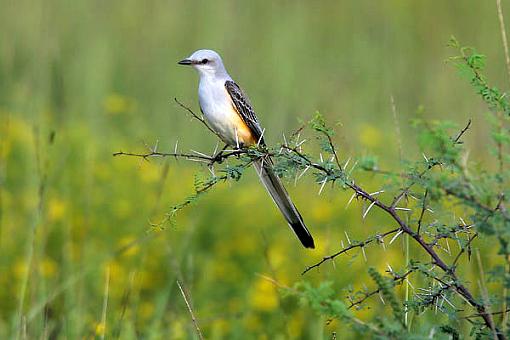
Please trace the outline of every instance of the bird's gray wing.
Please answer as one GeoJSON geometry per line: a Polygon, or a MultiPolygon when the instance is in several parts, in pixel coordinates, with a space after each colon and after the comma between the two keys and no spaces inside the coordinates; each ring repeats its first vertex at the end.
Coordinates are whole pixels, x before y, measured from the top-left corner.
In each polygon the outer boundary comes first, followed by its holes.
{"type": "Polygon", "coordinates": [[[249,100],[240,87],[232,80],[225,81],[225,87],[232,100],[235,109],[245,123],[251,131],[253,135],[260,145],[265,145],[263,137],[263,132],[255,113],[249,100]]]}

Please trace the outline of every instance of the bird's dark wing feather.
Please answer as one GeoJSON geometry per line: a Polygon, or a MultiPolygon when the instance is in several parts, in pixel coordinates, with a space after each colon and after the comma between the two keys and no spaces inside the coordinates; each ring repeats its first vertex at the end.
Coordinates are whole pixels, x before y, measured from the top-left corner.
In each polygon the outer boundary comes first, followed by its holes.
{"type": "MultiPolygon", "coordinates": [[[[303,220],[299,212],[291,200],[286,190],[278,176],[274,173],[273,164],[270,157],[256,158],[253,164],[263,184],[290,226],[304,246],[308,248],[314,248],[314,241],[303,220]]],[[[234,108],[251,131],[253,135],[261,145],[265,145],[263,138],[263,132],[248,98],[234,81],[225,81],[225,87],[232,100],[234,108]]]]}
{"type": "Polygon", "coordinates": [[[250,129],[260,145],[265,145],[264,140],[262,136],[263,132],[255,113],[250,102],[248,98],[237,84],[233,81],[230,80],[225,82],[225,87],[233,102],[235,109],[242,119],[250,129]]]}

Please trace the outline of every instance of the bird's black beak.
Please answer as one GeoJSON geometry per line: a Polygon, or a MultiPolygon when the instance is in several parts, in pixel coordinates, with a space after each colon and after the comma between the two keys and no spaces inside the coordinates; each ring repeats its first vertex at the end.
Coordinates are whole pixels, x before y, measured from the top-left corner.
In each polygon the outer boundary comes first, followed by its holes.
{"type": "Polygon", "coordinates": [[[180,61],[179,60],[178,64],[183,65],[190,65],[192,64],[192,60],[188,59],[184,59],[180,61]]]}

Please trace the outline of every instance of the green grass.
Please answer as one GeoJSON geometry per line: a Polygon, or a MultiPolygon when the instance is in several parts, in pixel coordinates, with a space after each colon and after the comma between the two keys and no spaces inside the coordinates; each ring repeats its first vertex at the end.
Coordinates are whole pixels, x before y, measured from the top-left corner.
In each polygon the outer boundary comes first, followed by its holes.
{"type": "MultiPolygon", "coordinates": [[[[226,183],[177,216],[176,224],[161,231],[150,231],[150,221],[159,221],[168,210],[193,192],[193,173],[206,170],[193,163],[172,160],[144,162],[137,159],[111,157],[113,152],[139,150],[158,141],[162,150],[172,150],[177,139],[182,150],[194,149],[212,153],[216,140],[174,103],[174,96],[196,108],[197,75],[175,63],[198,48],[213,48],[221,53],[231,74],[249,94],[272,144],[318,110],[339,124],[337,136],[343,159],[370,153],[378,154],[383,166],[394,167],[398,157],[398,145],[390,98],[394,96],[402,136],[404,157],[420,158],[408,120],[417,117],[446,118],[462,125],[473,117],[473,128],[467,139],[473,158],[485,162],[484,105],[444,62],[449,53],[445,45],[452,34],[491,56],[488,76],[503,88],[506,83],[495,4],[471,0],[412,2],[406,1],[248,2],[226,1],[147,2],[133,1],[0,1],[0,261],[0,338],[93,337],[105,334],[107,338],[193,338],[193,325],[175,280],[181,278],[190,294],[200,325],[207,338],[329,338],[333,331],[346,336],[354,336],[337,321],[327,324],[293,299],[284,297],[262,274],[289,286],[302,279],[317,282],[331,278],[340,298],[351,283],[356,289],[370,282],[362,255],[346,257],[301,278],[303,267],[340,248],[346,230],[352,239],[361,239],[386,225],[387,219],[375,211],[363,222],[358,204],[345,209],[349,194],[327,189],[320,197],[311,179],[287,185],[317,241],[318,250],[302,250],[251,171],[237,183],[226,183]],[[137,243],[121,254],[116,251],[137,239],[137,243]],[[106,291],[106,272],[110,279],[106,291]]],[[[387,263],[397,266],[405,260],[401,241],[385,252],[376,246],[367,250],[369,264],[383,271],[387,263]]],[[[373,309],[357,312],[362,320],[385,309],[375,301],[373,309]]],[[[379,189],[372,178],[366,178],[367,188],[379,189]]]]}

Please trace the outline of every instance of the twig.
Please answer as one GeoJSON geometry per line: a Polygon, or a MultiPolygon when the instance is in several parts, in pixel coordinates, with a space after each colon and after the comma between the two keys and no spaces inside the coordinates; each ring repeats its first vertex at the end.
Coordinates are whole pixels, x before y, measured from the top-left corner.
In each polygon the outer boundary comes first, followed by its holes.
{"type": "Polygon", "coordinates": [[[468,195],[464,193],[457,192],[448,188],[442,188],[447,195],[452,196],[471,204],[484,211],[492,215],[498,211],[506,221],[510,221],[510,215],[503,209],[501,209],[501,203],[503,202],[504,196],[500,196],[496,208],[493,208],[481,202],[473,196],[468,195]]]}
{"type": "Polygon", "coordinates": [[[337,165],[341,172],[342,171],[343,171],[342,165],[341,165],[335,148],[330,135],[328,134],[326,134],[328,141],[329,144],[334,155],[335,161],[337,165]]]}
{"type": "Polygon", "coordinates": [[[454,140],[453,139],[454,144],[458,144],[462,142],[460,142],[461,137],[465,134],[470,127],[471,125],[472,120],[470,119],[469,119],[467,124],[458,134],[454,140]]]}
{"type": "Polygon", "coordinates": [[[113,153],[113,156],[129,156],[142,158],[146,160],[152,157],[167,157],[182,158],[187,160],[208,162],[209,163],[220,163],[224,160],[228,158],[233,156],[237,156],[250,153],[249,149],[239,149],[227,152],[221,151],[215,155],[211,156],[208,156],[202,153],[195,153],[197,154],[175,152],[169,153],[162,152],[156,151],[152,151],[145,153],[138,153],[126,152],[120,151],[113,153]]]}
{"type": "MultiPolygon", "coordinates": [[[[380,288],[364,294],[363,298],[360,299],[352,302],[351,303],[348,307],[348,309],[350,309],[356,306],[361,304],[369,298],[374,295],[379,293],[381,291],[380,288]]],[[[410,274],[414,272],[414,270],[410,270],[405,273],[406,274],[400,275],[395,275],[394,277],[395,285],[400,283],[407,278],[410,274]]]]}
{"type": "Polygon", "coordinates": [[[428,194],[428,187],[425,191],[422,204],[422,207],[418,223],[417,233],[420,234],[422,222],[426,208],[426,201],[428,194]]]}
{"type": "MultiPolygon", "coordinates": [[[[496,315],[505,314],[509,312],[510,312],[510,309],[505,309],[505,310],[489,313],[492,315],[496,315]]],[[[478,313],[477,313],[466,316],[459,318],[462,319],[466,319],[471,318],[480,317],[482,316],[478,313]]]]}
{"type": "Polygon", "coordinates": [[[472,242],[478,235],[479,234],[475,233],[469,239],[465,246],[461,248],[461,249],[453,261],[451,266],[453,271],[455,271],[457,263],[461,256],[470,246],[470,245],[472,242]]]}
{"type": "Polygon", "coordinates": [[[208,125],[203,116],[200,116],[195,113],[192,109],[182,103],[175,97],[174,96],[174,101],[181,107],[190,113],[192,116],[194,118],[200,122],[210,131],[214,134],[219,137],[219,135],[208,125]]]}
{"type": "Polygon", "coordinates": [[[386,232],[382,234],[378,234],[364,241],[358,243],[354,243],[338,252],[328,256],[323,257],[323,259],[315,264],[310,266],[306,267],[302,274],[303,275],[314,268],[318,267],[328,260],[331,260],[338,256],[351,250],[355,248],[363,247],[375,240],[380,240],[386,236],[398,232],[401,228],[397,228],[386,232]]]}

